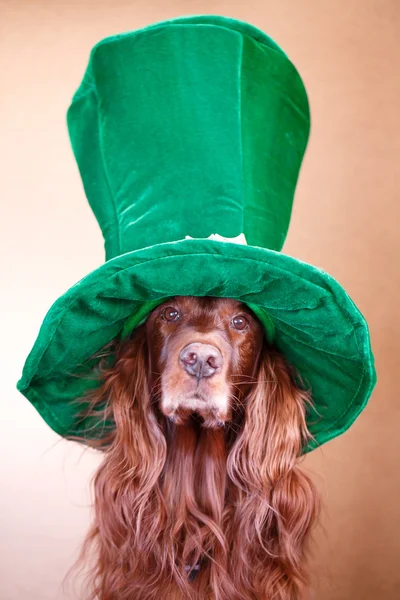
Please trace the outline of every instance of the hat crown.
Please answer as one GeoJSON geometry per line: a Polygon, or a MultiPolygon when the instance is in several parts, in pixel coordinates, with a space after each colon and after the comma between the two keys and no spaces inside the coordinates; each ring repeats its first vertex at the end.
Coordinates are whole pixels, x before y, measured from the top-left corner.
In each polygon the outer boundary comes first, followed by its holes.
{"type": "Polygon", "coordinates": [[[298,72],[282,50],[265,33],[246,23],[224,17],[202,15],[168,20],[130,33],[104,39],[93,48],[84,78],[73,99],[68,112],[68,126],[72,145],[89,202],[103,232],[107,260],[130,251],[157,244],[190,238],[207,238],[215,233],[227,239],[244,234],[247,244],[277,250],[282,248],[289,225],[295,188],[309,133],[310,121],[307,95],[298,72]]]}

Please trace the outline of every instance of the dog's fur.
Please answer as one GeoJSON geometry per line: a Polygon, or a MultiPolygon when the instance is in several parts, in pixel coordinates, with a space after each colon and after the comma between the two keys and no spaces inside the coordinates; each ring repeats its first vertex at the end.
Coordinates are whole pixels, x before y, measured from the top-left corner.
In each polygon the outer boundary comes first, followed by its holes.
{"type": "Polygon", "coordinates": [[[302,598],[308,583],[307,554],[311,530],[319,511],[319,495],[311,480],[298,466],[302,449],[311,437],[306,424],[306,412],[312,397],[301,384],[300,376],[277,349],[266,341],[262,325],[246,305],[233,299],[188,296],[174,298],[156,308],[145,322],[126,339],[113,341],[98,354],[100,386],[79,402],[102,428],[103,435],[95,439],[71,438],[101,450],[104,458],[94,477],[94,520],[74,568],[88,564],[89,549],[93,551],[91,568],[87,574],[87,600],[297,600],[302,598]]]}

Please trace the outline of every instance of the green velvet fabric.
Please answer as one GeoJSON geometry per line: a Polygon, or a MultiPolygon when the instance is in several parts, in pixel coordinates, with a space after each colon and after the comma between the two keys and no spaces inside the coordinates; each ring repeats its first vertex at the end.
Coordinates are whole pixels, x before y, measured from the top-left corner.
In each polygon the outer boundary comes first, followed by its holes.
{"type": "Polygon", "coordinates": [[[216,232],[225,238],[244,233],[248,244],[281,250],[288,229],[294,192],[309,133],[310,122],[307,95],[299,75],[290,61],[267,37],[258,35],[259,42],[252,36],[253,28],[229,19],[214,16],[176,20],[151,26],[140,31],[105,39],[93,48],[85,75],[68,111],[68,126],[73,148],[90,204],[103,231],[107,259],[146,246],[192,237],[204,238],[216,232]]]}
{"type": "Polygon", "coordinates": [[[296,184],[309,133],[310,122],[307,96],[299,74],[284,52],[265,34],[249,24],[225,17],[202,15],[170,20],[101,41],[92,51],[86,73],[68,111],[68,128],[87,197],[104,235],[106,262],[58,298],[47,314],[17,386],[54,430],[63,436],[84,433],[87,423],[78,423],[71,402],[94,384],[88,378],[94,366],[89,357],[116,336],[123,336],[136,327],[157,304],[174,295],[231,297],[247,303],[264,322],[267,337],[285,354],[311,388],[316,409],[308,414],[308,425],[316,440],[304,448],[304,453],[344,432],[363,409],[377,381],[367,322],[341,286],[325,272],[280,252],[287,234],[296,184]],[[230,239],[243,234],[247,245],[226,240],[206,239],[215,234],[230,239]]]}

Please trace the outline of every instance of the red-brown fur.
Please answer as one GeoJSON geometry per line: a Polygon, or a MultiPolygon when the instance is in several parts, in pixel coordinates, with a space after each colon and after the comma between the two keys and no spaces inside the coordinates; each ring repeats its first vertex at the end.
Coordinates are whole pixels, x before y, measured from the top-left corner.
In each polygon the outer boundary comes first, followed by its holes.
{"type": "Polygon", "coordinates": [[[71,437],[102,450],[104,458],[94,477],[94,519],[74,568],[88,565],[91,550],[91,568],[87,575],[86,600],[298,600],[303,598],[308,583],[307,554],[311,530],[319,512],[319,496],[311,480],[298,466],[302,448],[311,437],[306,426],[306,408],[311,402],[310,394],[294,382],[301,380],[279,351],[265,340],[262,325],[246,305],[232,299],[177,297],[156,308],[146,321],[124,341],[114,341],[104,349],[99,370],[100,387],[82,400],[98,421],[111,421],[112,425],[99,440],[87,440],[71,437]],[[181,349],[193,341],[210,344],[219,349],[223,360],[221,371],[199,382],[185,371],[179,358],[181,349]],[[199,559],[201,567],[195,580],[189,581],[184,565],[195,565],[199,559]],[[170,306],[180,311],[181,317],[175,322],[165,321],[165,308],[170,306]],[[249,319],[245,330],[239,331],[231,324],[237,314],[249,319]],[[202,392],[207,400],[197,401],[189,396],[195,389],[202,392]],[[106,364],[109,355],[114,357],[110,366],[106,364]],[[228,408],[223,404],[227,390],[228,408]]]}

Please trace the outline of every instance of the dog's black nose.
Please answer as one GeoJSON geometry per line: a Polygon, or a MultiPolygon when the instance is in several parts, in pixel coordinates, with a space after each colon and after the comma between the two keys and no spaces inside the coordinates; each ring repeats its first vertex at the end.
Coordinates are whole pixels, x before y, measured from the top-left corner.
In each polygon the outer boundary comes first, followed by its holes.
{"type": "Polygon", "coordinates": [[[190,375],[194,376],[199,380],[203,377],[210,377],[221,370],[223,362],[223,358],[218,348],[212,345],[198,342],[195,342],[187,345],[180,353],[180,359],[186,372],[190,375]]]}

